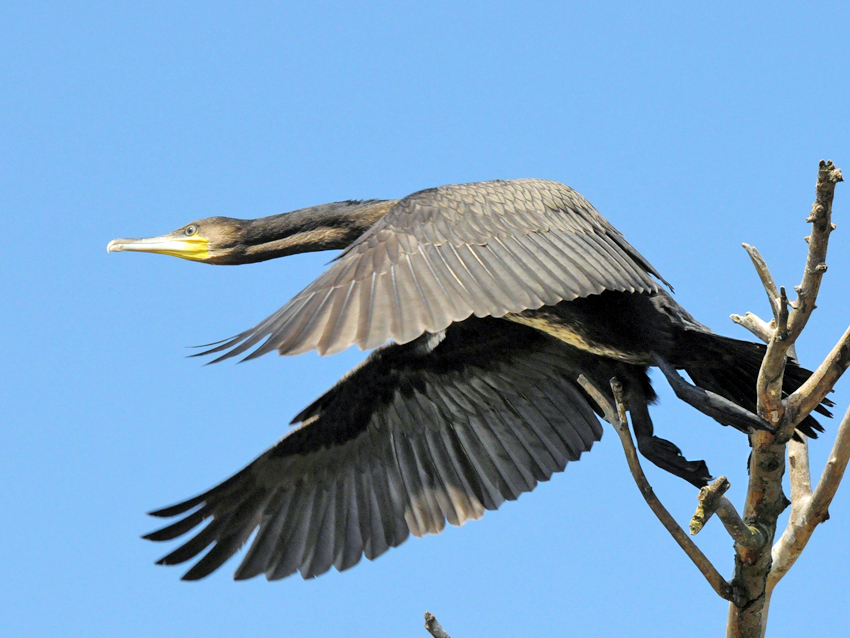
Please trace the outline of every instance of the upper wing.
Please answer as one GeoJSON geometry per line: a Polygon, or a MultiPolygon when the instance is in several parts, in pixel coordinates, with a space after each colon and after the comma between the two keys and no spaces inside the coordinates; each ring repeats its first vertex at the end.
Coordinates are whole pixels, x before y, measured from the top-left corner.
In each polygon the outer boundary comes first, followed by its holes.
{"type": "Polygon", "coordinates": [[[208,518],[213,519],[199,533],[159,562],[165,565],[189,561],[213,543],[212,549],[186,573],[185,579],[203,578],[229,559],[259,529],[236,574],[237,580],[263,574],[270,579],[284,578],[298,570],[304,578],[320,575],[334,566],[340,571],[355,565],[364,554],[369,560],[402,543],[410,533],[419,536],[442,531],[446,521],[457,526],[519,496],[575,460],[601,437],[602,429],[586,396],[574,380],[581,371],[568,346],[524,326],[492,319],[475,319],[451,327],[444,335],[426,335],[407,345],[393,345],[380,349],[295,419],[303,423],[243,470],[207,493],[152,514],[168,517],[189,513],[177,522],[145,537],[154,540],[169,540],[186,533],[208,518]]]}
{"type": "Polygon", "coordinates": [[[558,182],[528,179],[445,186],[416,193],[402,200],[334,262],[324,274],[273,315],[251,329],[202,354],[227,351],[219,360],[239,354],[267,339],[248,359],[276,349],[282,354],[298,354],[315,348],[322,354],[336,353],[355,344],[367,350],[392,340],[404,344],[427,332],[435,333],[472,315],[497,317],[610,290],[648,292],[659,290],[651,275],[663,280],[651,265],[577,192],[558,182]]]}

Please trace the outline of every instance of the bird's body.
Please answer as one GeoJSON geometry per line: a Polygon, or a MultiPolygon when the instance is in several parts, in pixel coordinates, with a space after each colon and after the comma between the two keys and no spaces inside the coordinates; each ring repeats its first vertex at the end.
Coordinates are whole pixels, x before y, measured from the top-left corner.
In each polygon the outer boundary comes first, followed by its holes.
{"type": "MultiPolygon", "coordinates": [[[[612,376],[622,380],[640,451],[654,463],[698,486],[711,478],[703,461],[687,461],[673,444],[655,436],[647,408],[655,399],[646,371],[650,364],[686,370],[695,383],[722,403],[691,402],[723,424],[743,429],[766,426],[755,414],[755,383],[764,346],[718,336],[694,319],[663,288],[661,275],[581,195],[556,181],[518,180],[446,186],[417,193],[398,201],[341,202],[257,220],[206,219],[155,239],[112,241],[109,249],[159,252],[212,263],[237,264],[311,250],[345,249],[323,274],[267,320],[208,351],[221,359],[248,352],[248,359],[276,349],[282,354],[338,352],[356,343],[363,349],[382,347],[292,421],[301,424],[241,472],[206,493],[153,515],[185,517],[147,538],[168,541],[213,518],[203,530],[160,562],[171,564],[190,560],[213,543],[213,547],[185,576],[200,579],[218,567],[260,528],[236,575],[240,579],[264,573],[272,580],[300,571],[304,578],[354,565],[362,555],[373,558],[413,534],[419,536],[477,517],[528,490],[575,460],[601,436],[596,406],[576,380],[582,374],[605,392],[612,376]]],[[[809,373],[789,365],[785,379],[786,391],[798,387],[809,373]]],[[[820,426],[809,416],[798,429],[812,436],[820,426]]]]}

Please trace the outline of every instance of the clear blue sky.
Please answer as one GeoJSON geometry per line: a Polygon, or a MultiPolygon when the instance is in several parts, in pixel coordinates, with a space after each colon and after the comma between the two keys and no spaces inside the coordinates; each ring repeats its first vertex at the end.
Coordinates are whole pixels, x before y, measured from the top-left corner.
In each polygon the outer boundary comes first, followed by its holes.
{"type": "MultiPolygon", "coordinates": [[[[768,305],[740,242],[757,244],[783,285],[799,283],[817,161],[829,156],[850,172],[847,2],[817,3],[560,2],[306,3],[3,3],[0,7],[0,225],[3,356],[0,360],[0,543],[0,619],[8,636],[424,636],[422,612],[433,611],[453,636],[577,635],[717,636],[722,632],[726,609],[645,507],[628,473],[619,443],[611,430],[583,461],[484,519],[424,540],[413,539],[372,563],[312,580],[232,582],[233,561],[202,583],[180,583],[181,570],[152,565],[166,549],[138,539],[157,524],[143,513],[206,489],[242,467],[285,432],[289,419],[364,356],[355,350],[327,358],[309,355],[203,367],[183,348],[232,335],[270,314],[319,273],[331,255],[311,255],[238,268],[212,267],[159,256],[105,253],[110,238],[160,234],[210,214],[252,218],[346,198],[395,198],[434,185],[499,178],[540,177],[564,181],[586,195],[675,286],[678,300],[705,323],[728,335],[747,337],[727,316],[751,309],[765,317],[768,305]]],[[[850,486],[844,486],[812,544],[773,597],[771,636],[828,635],[850,623],[846,577],[850,566],[850,486]]],[[[656,376],[662,402],[653,412],[658,432],[733,481],[732,499],[742,501],[748,447],[744,437],[680,405],[656,376]]],[[[850,185],[838,188],[832,252],[818,311],[799,350],[804,363],[814,366],[850,322],[850,185]]],[[[650,466],[649,479],[678,520],[686,524],[695,506],[695,489],[650,466]]],[[[713,523],[697,540],[726,576],[732,569],[731,541],[713,523]]],[[[835,395],[842,413],[850,398],[844,381],[835,395]]],[[[815,458],[823,461],[827,442],[815,442],[815,458]]]]}

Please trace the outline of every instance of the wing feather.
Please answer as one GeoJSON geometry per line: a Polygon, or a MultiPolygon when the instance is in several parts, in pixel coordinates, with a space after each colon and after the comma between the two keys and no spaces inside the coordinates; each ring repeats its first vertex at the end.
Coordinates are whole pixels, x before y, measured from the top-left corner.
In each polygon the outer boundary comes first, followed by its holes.
{"type": "Polygon", "coordinates": [[[242,580],[254,577],[263,573],[270,562],[285,523],[290,517],[290,506],[293,501],[294,490],[290,485],[280,488],[267,507],[264,517],[254,541],[235,574],[235,579],[242,580]]]}
{"type": "Polygon", "coordinates": [[[298,514],[289,518],[281,534],[281,541],[278,545],[266,570],[266,575],[269,580],[278,580],[295,573],[302,562],[302,558],[306,549],[311,520],[315,511],[315,504],[320,486],[315,480],[311,481],[305,480],[298,491],[298,502],[292,510],[298,514]]]}
{"type": "Polygon", "coordinates": [[[323,355],[343,350],[356,343],[365,350],[393,340],[402,345],[424,334],[445,329],[451,321],[460,321],[471,315],[497,317],[608,290],[657,292],[659,274],[582,196],[563,184],[542,180],[512,180],[446,186],[414,194],[396,203],[388,213],[337,258],[325,273],[265,321],[201,354],[221,353],[217,360],[241,354],[260,344],[249,357],[259,356],[276,348],[282,354],[298,354],[315,348],[323,355]]]}
{"type": "MultiPolygon", "coordinates": [[[[164,542],[192,532],[206,520],[203,528],[160,561],[165,565],[186,562],[210,548],[186,574],[186,579],[202,578],[220,566],[257,532],[235,575],[238,579],[265,574],[270,581],[299,572],[305,579],[317,576],[334,567],[347,570],[365,556],[371,560],[410,537],[439,533],[447,523],[459,525],[531,490],[585,451],[601,436],[601,427],[575,378],[589,365],[585,354],[532,329],[510,322],[485,317],[451,325],[439,339],[429,334],[410,343],[382,348],[298,416],[305,421],[250,465],[212,490],[154,514],[181,518],[146,537],[164,542]]],[[[611,378],[605,369],[596,376],[611,378]]]]}

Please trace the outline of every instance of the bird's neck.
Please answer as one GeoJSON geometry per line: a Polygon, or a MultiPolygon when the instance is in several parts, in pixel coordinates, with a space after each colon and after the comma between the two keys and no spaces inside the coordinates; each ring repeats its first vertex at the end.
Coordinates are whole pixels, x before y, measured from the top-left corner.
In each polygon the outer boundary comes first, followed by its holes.
{"type": "Polygon", "coordinates": [[[398,200],[368,200],[339,202],[306,208],[282,214],[251,220],[244,229],[243,248],[238,258],[238,263],[258,262],[294,254],[346,248],[370,228],[395,204],[398,200]]]}

